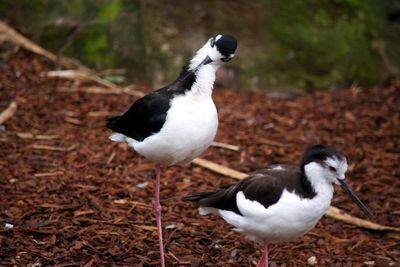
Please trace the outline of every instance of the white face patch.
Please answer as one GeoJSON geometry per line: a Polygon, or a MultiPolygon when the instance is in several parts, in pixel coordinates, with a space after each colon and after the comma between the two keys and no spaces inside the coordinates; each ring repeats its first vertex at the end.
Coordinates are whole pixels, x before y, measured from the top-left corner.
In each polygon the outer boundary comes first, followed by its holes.
{"type": "Polygon", "coordinates": [[[334,175],[339,179],[343,179],[345,178],[345,174],[348,168],[347,161],[344,157],[344,159],[340,159],[336,157],[329,157],[331,158],[327,158],[324,162],[326,164],[326,168],[328,168],[328,171],[332,173],[334,175]]]}
{"type": "Polygon", "coordinates": [[[216,46],[215,45],[213,49],[212,47],[212,49],[208,54],[208,56],[214,61],[212,62],[219,60],[217,59],[221,59],[223,57],[219,51],[218,50],[216,46]]]}

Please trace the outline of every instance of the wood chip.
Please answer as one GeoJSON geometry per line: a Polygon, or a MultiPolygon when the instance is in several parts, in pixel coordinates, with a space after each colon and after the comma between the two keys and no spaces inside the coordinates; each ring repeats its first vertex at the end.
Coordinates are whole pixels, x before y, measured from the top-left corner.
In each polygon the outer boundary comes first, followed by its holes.
{"type": "Polygon", "coordinates": [[[224,143],[218,142],[213,142],[212,141],[211,146],[225,149],[229,150],[236,151],[236,152],[240,150],[240,148],[238,146],[224,143]]]}
{"type": "Polygon", "coordinates": [[[69,147],[65,148],[66,147],[59,147],[46,145],[34,144],[31,146],[33,149],[44,150],[49,150],[53,151],[68,152],[74,150],[77,146],[78,145],[74,144],[69,147]]]}
{"type": "Polygon", "coordinates": [[[96,213],[96,211],[92,210],[78,210],[74,212],[74,217],[78,217],[80,216],[92,214],[96,213]]]}
{"type": "Polygon", "coordinates": [[[3,124],[3,123],[14,115],[17,109],[17,103],[14,101],[12,101],[7,108],[0,113],[0,125],[3,124]]]}
{"type": "Polygon", "coordinates": [[[57,171],[53,172],[39,173],[35,173],[34,176],[37,177],[42,177],[53,176],[62,175],[65,173],[62,171],[57,171]]]}

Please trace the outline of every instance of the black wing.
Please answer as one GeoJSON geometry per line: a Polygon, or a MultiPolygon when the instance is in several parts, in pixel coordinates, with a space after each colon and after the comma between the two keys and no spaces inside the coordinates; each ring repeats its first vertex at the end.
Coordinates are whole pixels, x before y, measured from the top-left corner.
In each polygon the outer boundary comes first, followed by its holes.
{"type": "Polygon", "coordinates": [[[196,203],[200,206],[207,207],[211,207],[224,210],[229,210],[241,215],[236,203],[236,196],[241,190],[247,199],[254,200],[260,203],[266,208],[278,202],[284,190],[294,191],[302,197],[306,198],[310,198],[313,192],[304,182],[300,170],[297,166],[284,165],[280,165],[282,170],[274,168],[276,166],[269,166],[271,167],[259,171],[235,184],[223,186],[212,192],[199,193],[182,198],[196,203]]]}
{"type": "Polygon", "coordinates": [[[130,109],[121,116],[114,117],[109,119],[106,127],[116,132],[121,133],[138,141],[142,141],[149,136],[160,131],[164,124],[167,116],[167,113],[170,107],[170,102],[173,97],[180,94],[184,94],[188,90],[190,90],[195,80],[195,75],[193,72],[189,71],[187,66],[185,66],[177,79],[172,84],[153,92],[137,100],[130,108],[130,109]]]}
{"type": "Polygon", "coordinates": [[[170,98],[165,89],[160,89],[137,100],[122,116],[118,116],[110,119],[109,120],[106,126],[110,129],[116,132],[121,133],[138,141],[142,141],[149,136],[160,131],[166,119],[168,109],[170,108],[170,98]]]}

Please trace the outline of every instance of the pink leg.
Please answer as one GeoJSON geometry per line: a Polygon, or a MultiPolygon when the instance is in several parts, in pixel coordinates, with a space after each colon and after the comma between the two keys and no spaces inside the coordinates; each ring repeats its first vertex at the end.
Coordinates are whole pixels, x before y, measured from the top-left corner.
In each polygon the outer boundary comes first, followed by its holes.
{"type": "Polygon", "coordinates": [[[264,243],[264,251],[262,256],[259,262],[256,267],[268,267],[269,263],[268,257],[270,246],[266,240],[264,243]]]}
{"type": "Polygon", "coordinates": [[[165,267],[164,251],[163,242],[162,232],[161,215],[160,194],[160,174],[161,170],[159,165],[157,165],[156,168],[156,187],[154,203],[154,207],[156,214],[157,229],[158,233],[159,241],[159,247],[160,255],[161,267],[165,267]]]}
{"type": "Polygon", "coordinates": [[[265,267],[268,267],[269,265],[269,250],[270,246],[267,241],[264,241],[264,251],[265,263],[265,267]]]}
{"type": "Polygon", "coordinates": [[[265,255],[264,252],[261,258],[256,267],[265,267],[265,255]]]}

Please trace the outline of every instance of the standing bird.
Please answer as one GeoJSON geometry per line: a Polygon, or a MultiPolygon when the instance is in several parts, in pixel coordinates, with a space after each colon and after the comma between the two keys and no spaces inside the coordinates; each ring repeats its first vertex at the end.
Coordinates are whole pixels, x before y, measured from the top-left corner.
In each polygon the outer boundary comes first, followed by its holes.
{"type": "Polygon", "coordinates": [[[209,39],[202,48],[198,50],[188,65],[185,66],[179,76],[174,82],[139,99],[122,115],[109,119],[107,127],[113,131],[109,138],[113,141],[120,142],[127,142],[136,152],[157,164],[156,169],[156,189],[154,203],[159,239],[161,266],[165,266],[162,235],[161,218],[161,208],[159,200],[160,188],[160,166],[166,166],[189,163],[203,152],[211,143],[216,135],[218,124],[217,110],[212,99],[213,86],[215,79],[215,74],[219,67],[233,58],[237,45],[236,39],[229,35],[218,35],[209,39]]]}
{"type": "Polygon", "coordinates": [[[212,192],[199,193],[184,197],[183,200],[191,201],[199,205],[199,211],[202,216],[211,213],[219,215],[227,222],[235,227],[236,231],[243,233],[249,239],[264,244],[264,253],[257,267],[268,266],[268,256],[269,244],[290,241],[305,234],[312,229],[324,214],[330,205],[333,195],[333,183],[340,184],[343,188],[366,214],[372,218],[372,213],[360,200],[344,180],[347,169],[347,159],[333,147],[322,145],[314,145],[305,151],[300,167],[292,165],[272,165],[259,171],[235,184],[223,186],[212,192]]]}

